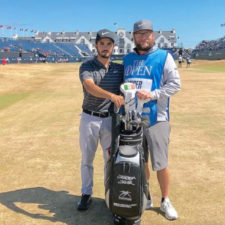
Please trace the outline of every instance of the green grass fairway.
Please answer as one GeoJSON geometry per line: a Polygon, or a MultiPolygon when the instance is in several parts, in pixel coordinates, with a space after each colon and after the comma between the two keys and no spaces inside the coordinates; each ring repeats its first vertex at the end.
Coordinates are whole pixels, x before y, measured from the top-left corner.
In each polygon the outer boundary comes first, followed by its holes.
{"type": "Polygon", "coordinates": [[[9,93],[11,94],[7,94],[0,96],[0,110],[4,109],[4,108],[16,103],[17,102],[25,98],[30,94],[28,93],[9,93]]]}
{"type": "Polygon", "coordinates": [[[202,69],[204,69],[211,72],[225,72],[225,66],[206,66],[202,69]]]}
{"type": "MultiPolygon", "coordinates": [[[[76,206],[80,196],[81,181],[80,176],[80,167],[81,155],[79,147],[79,127],[81,108],[83,95],[78,73],[79,64],[19,64],[13,65],[0,66],[0,217],[0,225],[112,225],[111,214],[104,204],[103,163],[102,149],[98,149],[94,164],[94,185],[93,204],[87,212],[77,212],[76,206]]],[[[179,219],[175,221],[169,221],[161,214],[159,209],[161,196],[155,172],[151,172],[150,186],[154,205],[153,209],[143,213],[141,225],[220,225],[225,224],[225,217],[224,213],[225,205],[225,173],[224,169],[225,159],[225,61],[194,61],[191,67],[187,69],[185,64],[179,70],[182,82],[182,90],[171,99],[171,136],[169,154],[169,164],[171,176],[170,198],[179,215],[179,219]]]]}

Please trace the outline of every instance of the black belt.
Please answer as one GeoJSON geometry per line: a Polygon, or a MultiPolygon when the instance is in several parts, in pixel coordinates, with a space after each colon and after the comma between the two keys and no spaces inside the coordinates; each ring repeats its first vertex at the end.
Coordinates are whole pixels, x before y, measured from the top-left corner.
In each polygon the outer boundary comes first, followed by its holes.
{"type": "Polygon", "coordinates": [[[112,115],[110,112],[96,112],[84,109],[83,108],[83,112],[88,114],[91,115],[102,118],[104,118],[108,117],[112,115]]]}

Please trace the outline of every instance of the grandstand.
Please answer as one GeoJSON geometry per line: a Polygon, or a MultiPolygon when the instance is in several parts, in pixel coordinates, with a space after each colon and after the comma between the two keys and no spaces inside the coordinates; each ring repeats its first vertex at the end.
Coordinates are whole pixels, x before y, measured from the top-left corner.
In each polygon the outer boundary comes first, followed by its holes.
{"type": "MultiPolygon", "coordinates": [[[[95,39],[97,32],[90,31],[88,32],[82,32],[78,31],[74,32],[41,32],[37,31],[33,37],[29,37],[30,40],[42,42],[59,43],[65,43],[84,44],[94,53],[96,53],[95,44],[95,39]]],[[[127,53],[131,52],[134,47],[133,39],[133,35],[132,31],[127,31],[123,28],[119,28],[115,31],[116,41],[115,46],[113,54],[116,55],[123,55],[127,53]]],[[[160,31],[154,31],[156,45],[161,48],[172,48],[176,47],[176,41],[177,41],[175,28],[171,30],[167,31],[158,30],[160,31]]],[[[16,37],[19,39],[27,39],[27,37],[16,37]]]]}
{"type": "MultiPolygon", "coordinates": [[[[80,31],[72,32],[40,32],[36,31],[34,36],[24,37],[13,36],[13,38],[0,38],[0,59],[7,57],[8,63],[15,63],[22,62],[26,63],[39,62],[80,62],[96,54],[95,43],[96,32],[78,32],[80,31]]],[[[127,31],[123,28],[119,28],[115,33],[116,37],[115,47],[113,51],[112,60],[121,60],[124,55],[132,51],[134,47],[133,36],[131,31],[127,31]]],[[[170,30],[172,31],[154,31],[155,39],[155,43],[159,48],[168,49],[176,60],[177,60],[179,48],[176,47],[176,41],[177,41],[175,29],[170,30]]],[[[184,57],[190,56],[188,52],[183,49],[184,57]]]]}
{"type": "MultiPolygon", "coordinates": [[[[19,63],[19,62],[23,63],[44,62],[52,62],[50,63],[59,62],[79,62],[85,60],[85,59],[93,56],[95,54],[88,47],[88,46],[84,44],[64,43],[45,43],[37,42],[29,40],[17,40],[2,38],[0,38],[0,60],[3,56],[8,59],[8,63],[19,63]]],[[[173,55],[176,60],[178,56],[178,48],[163,48],[170,51],[173,55]]],[[[113,60],[121,60],[125,54],[113,54],[112,57],[113,60]]]]}
{"type": "Polygon", "coordinates": [[[82,61],[86,58],[91,56],[94,54],[83,44],[61,43],[46,43],[36,42],[28,40],[16,40],[5,38],[0,38],[0,57],[7,57],[9,63],[22,62],[28,63],[35,62],[73,62],[82,61]]]}
{"type": "MultiPolygon", "coordinates": [[[[7,58],[9,63],[22,62],[30,63],[33,62],[76,62],[81,61],[96,54],[95,43],[96,32],[88,31],[90,32],[44,32],[34,31],[34,36],[24,37],[20,37],[14,34],[13,38],[0,38],[0,58],[7,58]]],[[[225,59],[225,36],[219,39],[208,41],[203,40],[202,42],[198,44],[194,50],[190,49],[182,49],[184,58],[190,57],[196,59],[225,59]]],[[[132,31],[126,31],[124,28],[120,28],[115,31],[116,39],[112,57],[113,60],[121,60],[125,54],[133,51],[134,45],[132,31]]],[[[175,59],[177,59],[179,55],[179,49],[176,44],[177,38],[175,29],[168,31],[154,31],[155,39],[155,44],[160,48],[169,50],[175,59]]]]}
{"type": "Polygon", "coordinates": [[[224,37],[214,40],[208,41],[204,40],[196,46],[192,53],[192,58],[198,59],[217,60],[221,59],[225,59],[225,35],[224,37]]]}
{"type": "MultiPolygon", "coordinates": [[[[26,37],[19,37],[16,33],[12,39],[8,38],[0,38],[0,59],[5,56],[10,63],[21,62],[31,63],[32,62],[74,62],[81,61],[96,54],[95,44],[96,32],[88,31],[90,32],[44,32],[34,31],[34,36],[26,37]]],[[[115,31],[116,39],[112,57],[113,60],[121,60],[125,54],[133,51],[134,45],[132,31],[127,31],[123,28],[120,28],[115,31]]],[[[168,49],[171,53],[177,52],[176,42],[177,40],[175,28],[169,31],[154,31],[155,39],[155,43],[159,48],[168,49]]],[[[177,57],[175,53],[174,57],[177,57]]]]}

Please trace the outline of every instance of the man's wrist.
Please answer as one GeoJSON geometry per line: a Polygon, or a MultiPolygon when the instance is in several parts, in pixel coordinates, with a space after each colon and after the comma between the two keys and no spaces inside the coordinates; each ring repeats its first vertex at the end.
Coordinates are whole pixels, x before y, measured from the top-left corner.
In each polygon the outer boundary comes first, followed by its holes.
{"type": "Polygon", "coordinates": [[[109,98],[112,102],[114,95],[113,93],[112,93],[109,94],[109,98]]]}
{"type": "Polygon", "coordinates": [[[156,98],[156,93],[157,92],[154,91],[150,92],[150,98],[153,100],[157,99],[156,98]]]}

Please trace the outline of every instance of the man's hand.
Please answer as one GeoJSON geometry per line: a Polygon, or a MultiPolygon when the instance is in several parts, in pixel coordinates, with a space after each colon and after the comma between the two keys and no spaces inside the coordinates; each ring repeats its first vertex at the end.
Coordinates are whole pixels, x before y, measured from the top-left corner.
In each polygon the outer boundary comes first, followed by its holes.
{"type": "Polygon", "coordinates": [[[111,100],[115,105],[118,109],[125,103],[124,100],[123,96],[114,94],[110,92],[103,89],[96,85],[92,79],[85,79],[83,83],[84,87],[85,88],[87,92],[96,97],[102,98],[106,98],[111,100]]]}
{"type": "Polygon", "coordinates": [[[153,99],[153,98],[152,94],[148,91],[144,90],[141,90],[137,92],[137,97],[142,100],[148,100],[149,101],[153,99]]]}
{"type": "Polygon", "coordinates": [[[124,105],[125,101],[124,102],[124,97],[120,95],[112,94],[110,98],[110,100],[114,103],[118,110],[122,105],[124,105]]]}

